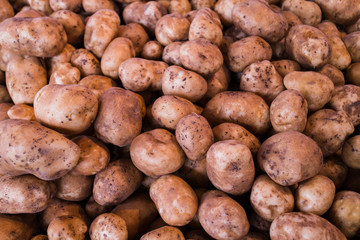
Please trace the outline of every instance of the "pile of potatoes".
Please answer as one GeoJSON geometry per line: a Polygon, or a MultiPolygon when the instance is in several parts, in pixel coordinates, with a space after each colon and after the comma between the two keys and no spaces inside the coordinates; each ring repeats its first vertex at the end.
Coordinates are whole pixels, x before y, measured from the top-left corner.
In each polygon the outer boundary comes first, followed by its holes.
{"type": "Polygon", "coordinates": [[[169,0],[147,1],[119,0],[0,0],[0,240],[122,240],[127,239],[156,240],[286,240],[326,240],[360,239],[360,0],[169,0]]]}

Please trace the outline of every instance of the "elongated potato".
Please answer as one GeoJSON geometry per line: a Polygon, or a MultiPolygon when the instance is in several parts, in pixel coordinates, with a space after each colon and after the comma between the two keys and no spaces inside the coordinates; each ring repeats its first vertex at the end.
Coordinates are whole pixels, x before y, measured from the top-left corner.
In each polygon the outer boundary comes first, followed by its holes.
{"type": "Polygon", "coordinates": [[[66,45],[67,41],[66,33],[61,23],[54,19],[49,17],[41,17],[39,18],[11,18],[7,19],[0,24],[0,45],[5,48],[10,50],[18,54],[41,57],[51,57],[60,53],[66,45]]]}

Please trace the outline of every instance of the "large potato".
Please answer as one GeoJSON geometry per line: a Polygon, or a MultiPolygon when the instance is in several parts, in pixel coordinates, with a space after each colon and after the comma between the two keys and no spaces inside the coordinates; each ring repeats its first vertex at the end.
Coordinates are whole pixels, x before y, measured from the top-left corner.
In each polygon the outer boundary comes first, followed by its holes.
{"type": "Polygon", "coordinates": [[[0,132],[2,139],[0,142],[0,174],[3,175],[5,174],[12,175],[32,174],[41,179],[46,180],[53,180],[63,176],[77,164],[80,156],[80,148],[74,143],[56,132],[41,125],[37,122],[22,120],[9,119],[0,122],[0,132]]]}
{"type": "Polygon", "coordinates": [[[11,18],[7,19],[0,24],[0,45],[5,48],[10,50],[18,54],[40,57],[51,57],[60,53],[66,45],[67,41],[66,33],[61,23],[54,19],[49,17],[40,17],[38,18],[11,18]]]}
{"type": "Polygon", "coordinates": [[[289,131],[276,134],[264,141],[258,151],[257,158],[259,165],[268,175],[273,181],[283,186],[289,186],[317,175],[320,170],[323,162],[323,158],[321,150],[315,141],[301,133],[293,131],[289,131]]]}
{"type": "Polygon", "coordinates": [[[125,221],[119,216],[113,213],[106,213],[99,216],[95,219],[94,220],[91,225],[89,231],[90,238],[93,240],[112,239],[123,240],[127,240],[128,238],[128,233],[125,221]]]}

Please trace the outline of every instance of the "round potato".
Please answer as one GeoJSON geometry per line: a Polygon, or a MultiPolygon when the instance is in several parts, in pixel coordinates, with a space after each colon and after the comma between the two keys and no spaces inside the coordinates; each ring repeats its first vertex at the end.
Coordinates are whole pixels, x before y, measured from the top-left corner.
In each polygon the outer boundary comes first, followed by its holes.
{"type": "Polygon", "coordinates": [[[177,12],[184,16],[186,14],[191,11],[191,5],[189,1],[190,0],[171,0],[169,4],[168,9],[169,13],[173,13],[177,12]]]}
{"type": "Polygon", "coordinates": [[[77,49],[72,53],[71,58],[71,64],[79,69],[82,77],[84,77],[90,75],[100,75],[101,73],[101,67],[98,59],[89,51],[85,49],[81,48],[77,49]]]}
{"type": "Polygon", "coordinates": [[[125,221],[119,216],[113,213],[105,213],[95,218],[90,227],[89,234],[91,239],[94,240],[100,240],[109,238],[112,239],[123,240],[127,240],[128,238],[128,233],[125,221]]]}
{"type": "Polygon", "coordinates": [[[77,83],[80,85],[82,85],[88,87],[97,97],[97,99],[100,99],[101,95],[108,89],[116,86],[115,82],[110,79],[110,78],[100,75],[90,75],[88,76],[83,78],[77,83]]]}
{"type": "Polygon", "coordinates": [[[151,231],[143,235],[140,239],[141,240],[154,240],[152,239],[163,240],[169,239],[176,240],[185,240],[185,238],[183,234],[178,228],[169,226],[164,226],[151,231]]]}
{"type": "Polygon", "coordinates": [[[80,71],[78,68],[74,67],[69,63],[59,63],[52,72],[50,77],[49,84],[76,84],[80,81],[81,75],[80,71]]]}
{"type": "Polygon", "coordinates": [[[144,44],[149,41],[149,39],[148,35],[144,29],[140,24],[136,23],[130,23],[126,25],[121,25],[119,29],[119,35],[117,36],[127,38],[131,40],[133,44],[136,55],[137,57],[142,51],[144,44]]]}
{"type": "Polygon", "coordinates": [[[295,71],[300,71],[300,65],[295,61],[284,59],[282,60],[272,61],[271,63],[275,68],[278,73],[283,77],[284,77],[289,73],[295,71]]]}
{"type": "Polygon", "coordinates": [[[144,46],[141,53],[141,57],[146,59],[153,60],[161,60],[163,52],[163,46],[157,41],[148,41],[144,46]]]}
{"type": "Polygon", "coordinates": [[[18,119],[35,121],[36,119],[33,107],[23,104],[18,104],[14,105],[9,109],[7,113],[10,119],[18,119]]]}
{"type": "Polygon", "coordinates": [[[50,223],[47,230],[47,234],[50,240],[59,240],[63,239],[80,240],[84,240],[86,234],[88,230],[88,228],[85,223],[82,219],[76,216],[61,216],[53,219],[50,223]]]}
{"type": "Polygon", "coordinates": [[[331,79],[335,87],[337,86],[341,86],[345,84],[345,81],[343,73],[336,67],[330,64],[327,64],[323,66],[318,72],[326,76],[331,79]]]}
{"type": "Polygon", "coordinates": [[[181,42],[172,42],[164,48],[162,55],[162,60],[170,65],[176,65],[181,66],[180,53],[180,48],[183,43],[181,42]]]}
{"type": "Polygon", "coordinates": [[[355,135],[355,136],[345,141],[345,142],[342,148],[342,152],[341,157],[344,163],[348,166],[354,169],[360,169],[360,135],[355,135]]]}
{"type": "Polygon", "coordinates": [[[303,24],[310,25],[314,26],[320,23],[322,19],[322,13],[320,7],[315,3],[311,1],[299,0],[286,0],[282,1],[281,9],[284,10],[290,11],[297,15],[303,24]]]}
{"type": "Polygon", "coordinates": [[[57,198],[70,201],[80,201],[84,200],[90,196],[92,192],[92,186],[94,178],[92,176],[76,175],[71,172],[69,172],[69,173],[60,178],[55,180],[54,182],[57,190],[56,195],[57,198]]]}
{"type": "Polygon", "coordinates": [[[156,40],[164,46],[166,46],[172,42],[176,41],[187,40],[189,32],[190,22],[183,16],[179,13],[171,13],[173,14],[168,14],[162,17],[157,21],[155,29],[156,40]]]}

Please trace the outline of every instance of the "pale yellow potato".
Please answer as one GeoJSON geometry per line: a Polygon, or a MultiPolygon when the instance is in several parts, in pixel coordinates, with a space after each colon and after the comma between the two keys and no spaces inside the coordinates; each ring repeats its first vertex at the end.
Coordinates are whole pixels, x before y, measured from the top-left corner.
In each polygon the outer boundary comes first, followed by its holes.
{"type": "Polygon", "coordinates": [[[83,48],[78,48],[80,49],[77,49],[72,53],[70,61],[73,66],[78,68],[80,70],[81,76],[82,77],[88,76],[91,75],[101,75],[101,68],[99,60],[89,51],[88,50],[83,48]]]}
{"type": "Polygon", "coordinates": [[[252,207],[257,214],[261,217],[267,221],[271,222],[277,217],[281,214],[287,212],[291,212],[294,207],[294,197],[289,187],[282,186],[278,184],[273,181],[266,175],[261,175],[256,178],[252,187],[250,198],[250,202],[252,207]]]}
{"type": "Polygon", "coordinates": [[[57,198],[69,201],[80,201],[84,200],[90,196],[92,192],[92,187],[94,179],[94,176],[75,175],[72,171],[60,178],[55,180],[54,183],[56,186],[56,190],[57,190],[55,195],[57,198]]]}
{"type": "Polygon", "coordinates": [[[191,0],[191,3],[192,9],[197,10],[199,10],[203,8],[213,8],[216,2],[216,0],[191,0]]]}
{"type": "Polygon", "coordinates": [[[347,137],[354,132],[354,127],[350,119],[345,112],[341,111],[336,112],[336,111],[329,109],[321,109],[312,114],[308,119],[306,127],[304,133],[316,141],[318,145],[321,149],[324,156],[329,156],[335,153],[340,149],[344,142],[347,137]]]}
{"type": "Polygon", "coordinates": [[[47,229],[47,234],[50,240],[59,240],[63,239],[76,240],[84,240],[88,229],[85,222],[80,218],[76,216],[61,216],[53,219],[50,223],[47,229]]]}
{"type": "Polygon", "coordinates": [[[91,14],[93,14],[99,10],[103,9],[116,10],[117,10],[117,8],[113,0],[104,0],[100,1],[96,0],[82,0],[82,6],[86,13],[91,14]]]}
{"type": "Polygon", "coordinates": [[[9,109],[7,113],[10,119],[18,119],[27,120],[36,121],[36,117],[35,116],[33,107],[30,106],[25,104],[17,104],[15,105],[14,105],[9,109]]]}
{"type": "Polygon", "coordinates": [[[360,86],[360,63],[356,63],[358,62],[351,64],[346,70],[346,82],[350,84],[354,84],[355,85],[360,86]]]}
{"type": "Polygon", "coordinates": [[[19,58],[13,59],[8,63],[6,73],[6,82],[7,88],[13,102],[16,104],[24,103],[25,104],[33,104],[36,95],[39,90],[47,84],[47,80],[46,69],[40,59],[35,57],[26,57],[24,58],[19,58]]]}
{"type": "Polygon", "coordinates": [[[333,22],[340,25],[344,24],[346,25],[352,23],[358,19],[360,15],[360,7],[358,2],[356,1],[346,1],[336,0],[332,1],[322,0],[315,0],[315,1],[320,7],[322,11],[326,18],[330,19],[333,22]]]}
{"type": "Polygon", "coordinates": [[[94,220],[91,225],[89,231],[90,238],[93,240],[99,240],[111,238],[112,239],[123,240],[127,240],[128,238],[128,233],[125,221],[119,216],[113,213],[104,213],[99,216],[95,219],[94,220]]]}
{"type": "Polygon", "coordinates": [[[166,46],[171,43],[177,41],[187,40],[189,32],[190,22],[183,16],[179,13],[171,13],[173,14],[169,14],[165,15],[158,20],[156,24],[155,31],[156,40],[164,46],[166,46]]]}
{"type": "Polygon", "coordinates": [[[334,85],[330,78],[325,75],[316,72],[310,71],[293,71],[285,76],[283,80],[284,86],[285,84],[286,89],[290,90],[291,89],[296,90],[307,100],[308,106],[309,111],[315,111],[320,109],[325,106],[325,104],[329,102],[331,98],[334,91],[334,85]]]}
{"type": "Polygon", "coordinates": [[[191,5],[189,1],[190,0],[171,0],[168,7],[168,12],[171,13],[175,13],[175,12],[179,13],[184,16],[185,15],[189,12],[191,11],[191,5]]]}
{"type": "Polygon", "coordinates": [[[342,152],[341,157],[344,163],[348,166],[354,169],[360,169],[360,135],[355,135],[355,136],[345,141],[345,142],[342,148],[342,152]]]}
{"type": "Polygon", "coordinates": [[[76,84],[80,81],[81,75],[80,71],[77,67],[73,67],[70,63],[66,62],[68,63],[58,63],[55,68],[52,72],[50,77],[49,84],[76,84]]]}
{"type": "Polygon", "coordinates": [[[344,85],[345,84],[345,80],[344,75],[338,68],[333,65],[329,64],[327,64],[322,67],[322,68],[318,70],[318,72],[324,75],[325,75],[331,79],[335,87],[338,86],[344,85]]]}
{"type": "Polygon", "coordinates": [[[90,75],[81,79],[78,83],[80,85],[86,86],[87,87],[96,95],[99,100],[101,96],[107,89],[108,89],[116,86],[115,82],[111,79],[107,77],[100,75],[90,75]]]}
{"type": "Polygon", "coordinates": [[[180,58],[180,51],[181,45],[184,43],[180,42],[173,42],[171,43],[165,47],[162,53],[162,60],[168,64],[171,65],[175,65],[182,66],[180,58]]]}
{"type": "Polygon", "coordinates": [[[110,43],[114,39],[118,36],[119,33],[120,19],[119,15],[113,10],[105,9],[101,9],[92,15],[88,20],[85,27],[84,40],[84,44],[85,48],[93,53],[96,57],[101,58],[103,55],[106,48],[110,43]]]}
{"type": "Polygon", "coordinates": [[[98,101],[95,94],[91,90],[84,86],[78,85],[64,85],[52,84],[44,87],[37,93],[34,102],[34,110],[36,118],[41,124],[57,130],[62,133],[72,135],[78,134],[88,129],[95,119],[98,111],[98,101]]]}
{"type": "Polygon", "coordinates": [[[270,60],[272,56],[272,50],[269,44],[263,39],[257,36],[249,36],[251,37],[246,37],[232,43],[230,45],[228,49],[227,56],[228,64],[231,71],[238,72],[242,72],[246,67],[252,63],[264,60],[270,60]]]}
{"type": "Polygon", "coordinates": [[[77,12],[81,10],[82,2],[85,2],[81,0],[49,0],[50,7],[55,11],[64,10],[69,10],[75,12],[77,12]]]}
{"type": "Polygon", "coordinates": [[[59,10],[49,15],[49,16],[57,20],[62,24],[67,35],[68,43],[69,44],[76,45],[82,43],[84,34],[85,26],[80,15],[79,15],[74,12],[70,10],[59,10]]]}
{"type": "Polygon", "coordinates": [[[146,59],[153,60],[161,60],[163,52],[163,46],[157,41],[148,41],[144,46],[141,53],[141,57],[146,59]]]}
{"type": "Polygon", "coordinates": [[[154,182],[150,187],[150,197],[154,202],[162,219],[168,224],[174,226],[183,226],[187,224],[192,220],[196,213],[198,209],[198,200],[196,195],[194,191],[185,181],[178,177],[174,175],[167,175],[161,177],[154,182]]]}
{"type": "Polygon", "coordinates": [[[178,170],[184,164],[185,156],[183,151],[176,140],[176,137],[171,133],[164,129],[156,129],[143,133],[137,136],[132,142],[130,148],[130,153],[131,159],[135,166],[142,172],[147,176],[154,177],[172,173],[178,170]]]}
{"type": "Polygon", "coordinates": [[[0,85],[0,103],[12,102],[10,101],[12,100],[6,87],[7,86],[0,85]]]}
{"type": "Polygon", "coordinates": [[[149,40],[149,39],[148,35],[144,29],[140,24],[136,23],[130,23],[125,25],[121,25],[119,28],[119,37],[122,37],[130,39],[132,41],[134,49],[137,57],[141,53],[144,46],[149,40]]]}
{"type": "Polygon", "coordinates": [[[14,10],[12,6],[8,1],[9,0],[0,0],[0,23],[6,19],[14,16],[14,10]]]}
{"type": "Polygon", "coordinates": [[[9,119],[9,117],[7,113],[9,109],[14,105],[10,103],[0,103],[0,121],[2,121],[6,119],[9,119]]]}
{"type": "Polygon", "coordinates": [[[143,235],[140,239],[141,240],[165,240],[169,239],[176,240],[185,240],[185,238],[183,234],[178,228],[170,226],[163,226],[165,227],[158,228],[147,233],[143,235]]]}
{"type": "Polygon", "coordinates": [[[232,25],[233,22],[232,17],[232,11],[233,7],[238,3],[246,1],[244,0],[219,0],[215,3],[214,10],[219,16],[221,20],[223,25],[228,26],[232,25]]]}
{"type": "Polygon", "coordinates": [[[327,177],[332,180],[335,185],[336,189],[339,189],[346,178],[347,177],[348,169],[347,165],[338,157],[334,155],[324,159],[324,162],[320,171],[319,174],[327,177]]]}
{"type": "Polygon", "coordinates": [[[298,16],[302,23],[308,25],[312,25],[314,26],[320,23],[322,19],[322,12],[319,6],[315,3],[311,1],[299,0],[284,0],[286,1],[282,1],[281,8],[283,10],[287,10],[292,12],[298,16]]]}
{"type": "Polygon", "coordinates": [[[299,64],[296,61],[284,59],[283,60],[279,60],[273,61],[271,62],[275,68],[278,73],[283,77],[284,77],[289,73],[295,71],[300,71],[301,69],[299,64]]]}
{"type": "Polygon", "coordinates": [[[50,58],[47,58],[46,61],[48,68],[48,76],[51,76],[52,71],[55,69],[58,64],[63,63],[70,63],[72,54],[75,50],[75,49],[72,45],[68,44],[66,44],[63,50],[59,54],[54,56],[50,58]]]}

